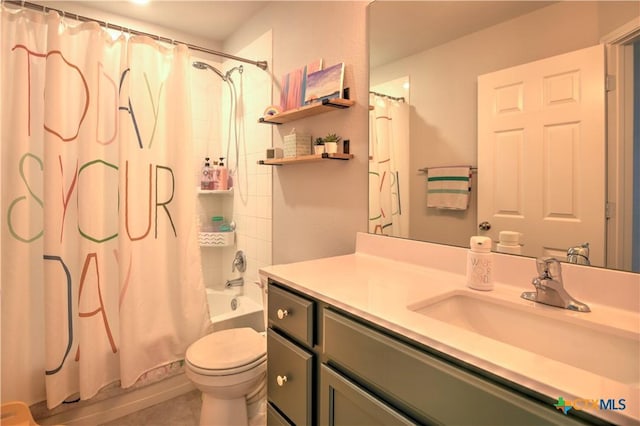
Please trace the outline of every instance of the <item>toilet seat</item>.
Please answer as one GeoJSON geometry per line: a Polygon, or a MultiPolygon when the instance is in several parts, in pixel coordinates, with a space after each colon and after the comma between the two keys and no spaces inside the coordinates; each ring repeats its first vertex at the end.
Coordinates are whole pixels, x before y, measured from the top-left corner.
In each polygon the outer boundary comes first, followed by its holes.
{"type": "Polygon", "coordinates": [[[185,360],[189,368],[195,373],[208,376],[220,376],[236,374],[255,368],[266,361],[266,339],[251,328],[237,328],[215,332],[205,336],[192,344],[187,350],[185,360]]]}

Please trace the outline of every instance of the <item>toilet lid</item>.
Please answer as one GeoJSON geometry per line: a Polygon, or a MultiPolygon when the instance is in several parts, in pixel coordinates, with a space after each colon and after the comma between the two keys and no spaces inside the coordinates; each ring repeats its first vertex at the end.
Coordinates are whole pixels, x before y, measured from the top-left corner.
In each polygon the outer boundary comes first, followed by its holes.
{"type": "Polygon", "coordinates": [[[264,357],[266,353],[266,339],[251,328],[236,328],[215,332],[203,337],[194,343],[187,349],[186,358],[189,363],[201,369],[212,370],[231,369],[250,364],[264,357]]]}

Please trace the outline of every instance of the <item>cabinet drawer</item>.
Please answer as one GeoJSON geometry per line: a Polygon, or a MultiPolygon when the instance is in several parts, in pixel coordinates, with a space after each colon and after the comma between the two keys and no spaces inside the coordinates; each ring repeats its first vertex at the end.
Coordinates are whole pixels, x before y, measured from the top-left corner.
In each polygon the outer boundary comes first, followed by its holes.
{"type": "Polygon", "coordinates": [[[330,364],[334,364],[370,388],[378,395],[382,395],[392,404],[424,423],[490,425],[505,424],[532,425],[559,424],[577,424],[573,418],[565,416],[550,405],[546,406],[474,375],[460,368],[414,348],[333,311],[325,310],[323,314],[324,328],[324,349],[330,364]]]}
{"type": "Polygon", "coordinates": [[[311,425],[312,405],[312,393],[313,355],[280,335],[272,329],[267,330],[267,349],[268,353],[267,364],[267,388],[268,400],[276,406],[293,423],[297,425],[311,425]]]}
{"type": "Polygon", "coordinates": [[[283,417],[282,417],[272,405],[271,403],[267,403],[266,418],[267,418],[266,422],[268,426],[290,426],[291,424],[283,417]]]}
{"type": "Polygon", "coordinates": [[[313,328],[314,302],[301,297],[275,286],[270,285],[268,296],[268,316],[270,325],[275,328],[280,329],[290,336],[311,347],[313,346],[313,328]]]}
{"type": "Polygon", "coordinates": [[[320,424],[324,425],[347,426],[354,426],[359,425],[368,426],[379,425],[383,426],[390,425],[414,425],[415,423],[403,415],[325,365],[321,365],[321,385],[320,424]]]}

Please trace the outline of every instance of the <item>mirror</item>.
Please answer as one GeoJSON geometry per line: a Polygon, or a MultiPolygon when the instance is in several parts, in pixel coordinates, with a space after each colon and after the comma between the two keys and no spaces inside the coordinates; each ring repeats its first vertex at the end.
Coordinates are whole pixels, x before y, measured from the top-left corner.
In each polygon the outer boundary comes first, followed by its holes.
{"type": "MultiPolygon", "coordinates": [[[[392,1],[374,0],[369,7],[370,90],[379,95],[370,95],[370,232],[444,244],[468,247],[470,235],[483,235],[478,208],[486,200],[478,199],[480,175],[484,174],[478,163],[478,76],[595,46],[620,32],[625,32],[623,53],[633,52],[633,34],[640,34],[640,3],[632,1],[392,1]],[[472,165],[468,209],[456,210],[427,207],[427,180],[424,168],[472,165]],[[380,141],[395,131],[389,122],[402,128],[396,139],[406,140],[405,146],[381,147],[380,141]],[[382,158],[387,154],[395,156],[388,167],[382,158]],[[395,107],[403,102],[391,98],[403,98],[405,107],[395,107]]],[[[598,178],[608,202],[608,220],[602,219],[603,241],[597,245],[603,258],[591,265],[639,272],[640,239],[638,235],[639,195],[633,202],[634,182],[637,194],[639,160],[635,160],[635,179],[633,154],[638,152],[640,143],[630,138],[625,142],[613,142],[609,136],[602,148],[608,150],[606,169],[598,178]],[[623,190],[611,187],[613,181],[626,186],[623,190]],[[617,144],[627,147],[625,152],[615,151],[617,144]],[[634,214],[637,227],[633,231],[634,214]]],[[[605,98],[608,111],[617,109],[620,117],[630,117],[633,104],[612,106],[617,101],[610,91],[605,98]]],[[[526,252],[533,234],[546,235],[541,228],[522,236],[522,255],[546,255],[526,252]]],[[[576,248],[587,242],[575,237],[576,248]]],[[[567,253],[563,250],[553,254],[560,258],[567,253]]],[[[608,51],[607,67],[611,67],[611,55],[608,51]]],[[[616,90],[622,87],[622,81],[616,81],[616,90]]]]}

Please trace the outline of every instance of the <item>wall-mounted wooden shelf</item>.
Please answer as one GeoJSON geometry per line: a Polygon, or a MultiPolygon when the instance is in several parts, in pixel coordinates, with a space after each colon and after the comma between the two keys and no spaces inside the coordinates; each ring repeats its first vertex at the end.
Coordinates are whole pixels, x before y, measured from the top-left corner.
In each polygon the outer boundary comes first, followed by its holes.
{"type": "Polygon", "coordinates": [[[259,122],[277,125],[312,116],[337,109],[345,109],[352,106],[356,103],[350,99],[335,98],[333,99],[325,99],[321,102],[286,111],[272,116],[260,117],[259,122]]]}
{"type": "Polygon", "coordinates": [[[263,165],[268,165],[279,166],[293,164],[305,163],[318,161],[325,160],[349,160],[353,158],[353,154],[337,154],[339,153],[332,154],[324,153],[322,154],[316,154],[293,157],[280,158],[276,159],[260,160],[259,159],[258,164],[263,165]]]}

